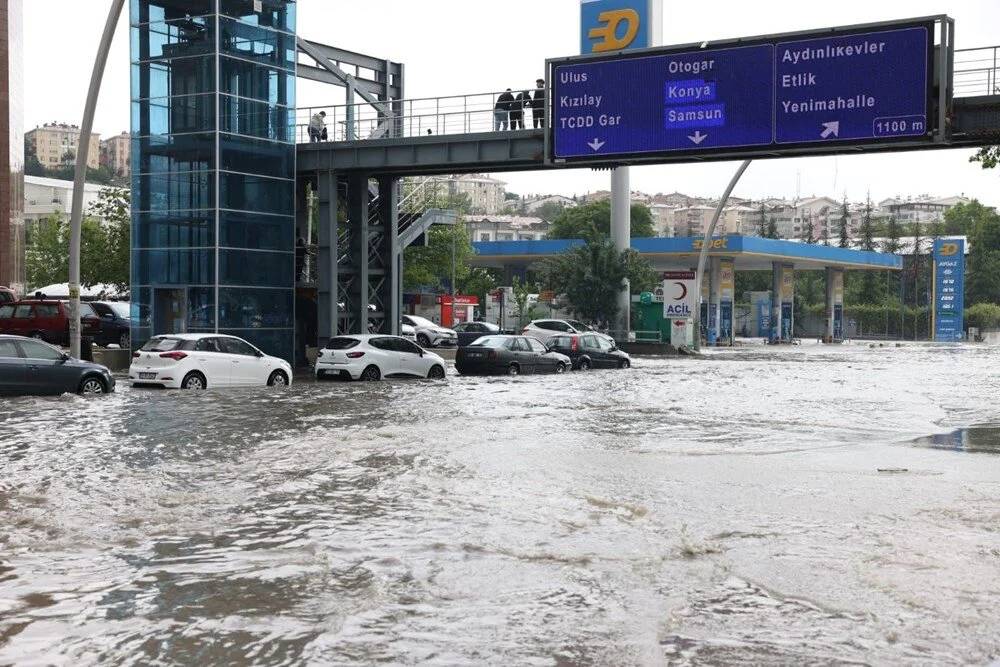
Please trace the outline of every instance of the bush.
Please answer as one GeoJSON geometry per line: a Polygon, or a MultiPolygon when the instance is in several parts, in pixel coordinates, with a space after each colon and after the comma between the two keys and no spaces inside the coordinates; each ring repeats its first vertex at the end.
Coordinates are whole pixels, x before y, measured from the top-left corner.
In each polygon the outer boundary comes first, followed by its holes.
{"type": "Polygon", "coordinates": [[[965,315],[966,327],[973,327],[981,329],[993,329],[1000,328],[1000,305],[989,303],[978,303],[965,310],[965,315]]]}

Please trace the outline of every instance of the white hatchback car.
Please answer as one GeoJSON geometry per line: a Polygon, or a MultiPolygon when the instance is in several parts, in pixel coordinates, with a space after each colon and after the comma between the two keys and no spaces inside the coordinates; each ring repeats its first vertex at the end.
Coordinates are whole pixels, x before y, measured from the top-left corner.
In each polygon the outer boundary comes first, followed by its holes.
{"type": "Polygon", "coordinates": [[[445,361],[438,355],[423,349],[412,342],[401,337],[372,334],[338,336],[331,339],[319,353],[315,370],[317,379],[338,377],[356,380],[376,381],[383,378],[400,377],[442,379],[446,376],[445,361]]]}
{"type": "Polygon", "coordinates": [[[232,386],[289,386],[293,376],[290,364],[282,359],[266,355],[248,342],[236,337],[217,334],[179,334],[152,337],[139,351],[134,353],[129,373],[130,383],[134,386],[157,386],[167,388],[202,389],[232,386]]]}

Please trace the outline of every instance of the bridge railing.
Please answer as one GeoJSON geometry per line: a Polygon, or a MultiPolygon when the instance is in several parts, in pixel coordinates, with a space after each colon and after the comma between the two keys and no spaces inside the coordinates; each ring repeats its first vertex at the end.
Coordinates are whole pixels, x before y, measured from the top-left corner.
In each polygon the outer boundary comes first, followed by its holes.
{"type": "Polygon", "coordinates": [[[955,50],[954,83],[955,97],[968,97],[994,95],[1000,95],[1000,46],[955,50]]]}
{"type": "MultiPolygon", "coordinates": [[[[504,112],[496,113],[497,101],[504,91],[442,97],[410,99],[384,103],[384,108],[378,109],[366,102],[353,104],[299,108],[296,117],[297,142],[310,143],[309,123],[314,116],[323,110],[326,114],[324,121],[328,141],[342,141],[372,139],[388,137],[400,138],[433,135],[452,135],[515,129],[511,125],[517,121],[504,112]]],[[[518,106],[515,111],[522,111],[522,123],[517,129],[533,127],[533,108],[518,106]]],[[[511,91],[515,96],[521,91],[511,91]]]]}

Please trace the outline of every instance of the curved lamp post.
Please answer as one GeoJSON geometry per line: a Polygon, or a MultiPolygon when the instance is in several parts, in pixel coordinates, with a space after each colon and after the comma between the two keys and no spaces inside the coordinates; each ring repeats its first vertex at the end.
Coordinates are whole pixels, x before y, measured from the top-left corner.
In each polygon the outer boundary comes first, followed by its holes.
{"type": "Polygon", "coordinates": [[[79,358],[81,349],[80,330],[80,258],[83,199],[92,130],[97,101],[114,33],[124,5],[124,0],[112,0],[111,6],[95,62],[85,107],[77,151],[72,205],[69,256],[69,282],[70,314],[69,323],[70,355],[79,358]]]}

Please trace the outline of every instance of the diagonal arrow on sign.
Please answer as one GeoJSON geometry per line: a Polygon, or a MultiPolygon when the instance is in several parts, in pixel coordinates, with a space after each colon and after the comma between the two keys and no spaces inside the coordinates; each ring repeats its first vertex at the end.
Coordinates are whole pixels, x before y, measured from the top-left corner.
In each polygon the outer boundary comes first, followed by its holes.
{"type": "Polygon", "coordinates": [[[605,142],[597,138],[596,137],[593,141],[587,144],[592,150],[597,151],[601,149],[605,144],[605,142]]]}
{"type": "Polygon", "coordinates": [[[821,134],[821,138],[825,139],[830,137],[831,135],[835,137],[839,137],[839,121],[832,121],[830,122],[823,123],[824,130],[821,134]]]}

